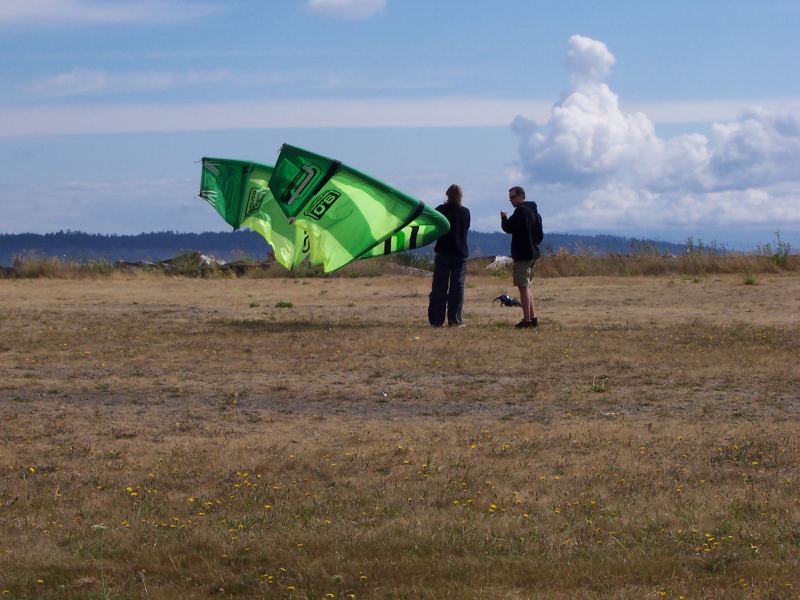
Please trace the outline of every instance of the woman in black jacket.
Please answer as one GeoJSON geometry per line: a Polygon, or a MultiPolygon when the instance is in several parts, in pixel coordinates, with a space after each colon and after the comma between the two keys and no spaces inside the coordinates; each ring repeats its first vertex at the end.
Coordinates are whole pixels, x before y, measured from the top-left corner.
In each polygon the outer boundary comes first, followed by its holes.
{"type": "Polygon", "coordinates": [[[470,225],[470,211],[461,204],[463,194],[460,186],[453,184],[446,190],[447,202],[438,206],[437,210],[448,218],[450,230],[436,242],[434,270],[428,309],[428,318],[431,326],[440,327],[444,325],[445,315],[449,326],[463,326],[462,313],[466,264],[468,256],[467,235],[470,225]]]}

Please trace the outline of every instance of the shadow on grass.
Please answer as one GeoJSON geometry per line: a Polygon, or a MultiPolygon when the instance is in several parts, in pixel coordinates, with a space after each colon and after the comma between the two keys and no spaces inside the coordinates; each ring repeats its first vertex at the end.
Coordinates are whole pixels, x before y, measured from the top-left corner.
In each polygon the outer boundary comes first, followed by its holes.
{"type": "Polygon", "coordinates": [[[238,330],[246,330],[250,332],[281,333],[289,333],[313,331],[350,330],[360,330],[373,329],[386,326],[386,323],[378,321],[353,321],[322,319],[318,320],[311,319],[301,320],[273,320],[241,319],[221,319],[213,321],[212,325],[238,330]]]}

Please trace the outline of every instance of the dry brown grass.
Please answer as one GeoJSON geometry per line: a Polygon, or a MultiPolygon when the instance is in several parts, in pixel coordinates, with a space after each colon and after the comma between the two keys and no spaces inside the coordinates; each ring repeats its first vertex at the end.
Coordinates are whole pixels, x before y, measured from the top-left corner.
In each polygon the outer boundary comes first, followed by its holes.
{"type": "MultiPolygon", "coordinates": [[[[139,277],[192,276],[206,278],[240,278],[254,279],[277,278],[345,277],[350,278],[377,277],[420,270],[432,271],[432,255],[415,256],[404,254],[352,262],[336,273],[326,275],[320,266],[311,267],[304,262],[291,272],[273,261],[268,262],[245,259],[221,266],[204,266],[199,252],[185,252],[174,257],[169,265],[162,263],[136,267],[117,265],[102,260],[78,261],[60,259],[56,257],[29,256],[17,257],[12,268],[0,268],[0,279],[29,279],[44,278],[67,279],[90,279],[102,277],[139,277]]],[[[758,275],[800,271],[800,255],[752,253],[748,254],[711,251],[693,251],[681,256],[674,256],[643,252],[635,255],[617,254],[597,255],[572,253],[562,250],[554,254],[545,255],[537,262],[536,271],[539,278],[559,277],[664,275],[669,274],[700,278],[708,275],[737,273],[744,279],[757,283],[758,275]]],[[[485,275],[487,266],[495,257],[479,257],[469,261],[468,270],[471,275],[485,275]]],[[[510,268],[493,272],[496,277],[509,278],[510,268]]]]}
{"type": "Polygon", "coordinates": [[[538,331],[513,331],[519,310],[501,308],[490,299],[513,289],[508,278],[470,275],[465,306],[466,329],[429,329],[424,316],[430,280],[423,277],[216,279],[122,277],[74,280],[3,280],[0,286],[0,598],[196,598],[200,597],[349,598],[796,598],[800,592],[800,443],[796,435],[800,393],[800,277],[786,272],[759,275],[758,285],[744,285],[739,275],[549,278],[537,281],[538,331]]]}
{"type": "MultiPolygon", "coordinates": [[[[688,254],[681,256],[675,256],[652,254],[630,255],[616,254],[597,256],[561,252],[545,256],[537,262],[536,273],[538,277],[613,276],[643,276],[672,274],[699,277],[709,275],[738,273],[742,276],[769,273],[795,272],[800,271],[800,256],[795,255],[788,256],[779,261],[771,257],[755,254],[688,254]]],[[[478,275],[489,259],[477,260],[473,271],[478,275]]],[[[506,272],[499,274],[505,276],[506,272]]]]}

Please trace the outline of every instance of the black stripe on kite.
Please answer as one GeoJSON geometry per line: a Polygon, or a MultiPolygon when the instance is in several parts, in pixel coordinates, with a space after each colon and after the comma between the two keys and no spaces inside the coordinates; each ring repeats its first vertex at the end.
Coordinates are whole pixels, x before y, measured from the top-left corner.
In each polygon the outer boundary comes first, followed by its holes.
{"type": "Polygon", "coordinates": [[[416,249],[417,245],[417,237],[419,229],[419,226],[412,226],[411,228],[410,249],[416,249]]]}

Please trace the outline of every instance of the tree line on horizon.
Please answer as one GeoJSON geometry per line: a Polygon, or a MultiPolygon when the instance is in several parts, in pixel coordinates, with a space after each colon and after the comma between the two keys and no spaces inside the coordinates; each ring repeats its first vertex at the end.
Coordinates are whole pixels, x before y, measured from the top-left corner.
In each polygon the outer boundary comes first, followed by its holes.
{"type": "MultiPolygon", "coordinates": [[[[168,231],[129,235],[88,233],[68,230],[44,234],[27,233],[15,234],[0,234],[0,265],[10,265],[15,257],[34,255],[81,261],[95,260],[122,261],[157,261],[170,258],[181,252],[196,251],[228,261],[241,258],[264,259],[271,253],[270,247],[258,233],[248,230],[221,232],[187,233],[168,231]]],[[[686,245],[660,241],[631,238],[611,235],[583,235],[560,233],[547,233],[541,249],[545,255],[559,252],[599,254],[639,254],[643,252],[678,255],[686,252],[686,245]]],[[[470,231],[468,241],[472,257],[506,255],[509,251],[510,237],[503,233],[470,231]]],[[[416,251],[425,254],[433,251],[432,245],[416,251]]]]}

